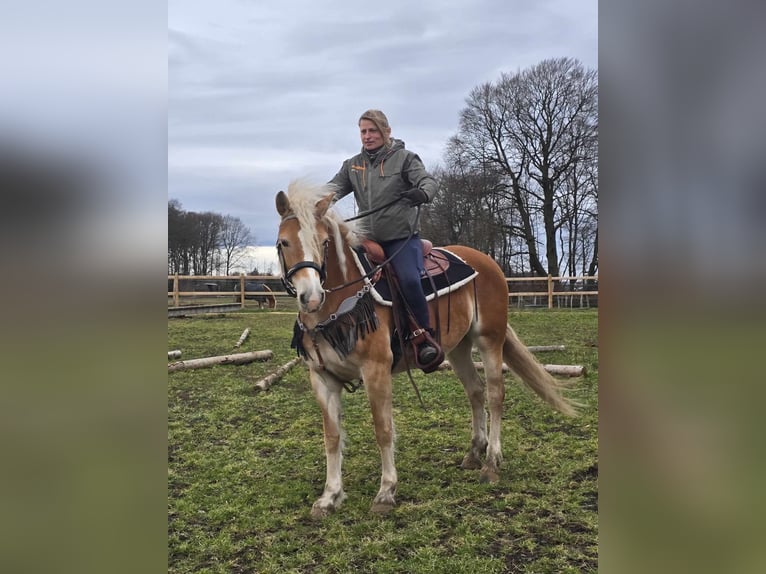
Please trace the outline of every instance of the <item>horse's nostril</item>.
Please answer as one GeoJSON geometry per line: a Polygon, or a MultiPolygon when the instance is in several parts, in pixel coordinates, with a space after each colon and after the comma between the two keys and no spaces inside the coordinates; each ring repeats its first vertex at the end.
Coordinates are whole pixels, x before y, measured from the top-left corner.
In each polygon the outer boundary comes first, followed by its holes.
{"type": "Polygon", "coordinates": [[[306,293],[301,293],[299,298],[302,305],[307,305],[308,301],[308,295],[307,297],[306,293]]]}

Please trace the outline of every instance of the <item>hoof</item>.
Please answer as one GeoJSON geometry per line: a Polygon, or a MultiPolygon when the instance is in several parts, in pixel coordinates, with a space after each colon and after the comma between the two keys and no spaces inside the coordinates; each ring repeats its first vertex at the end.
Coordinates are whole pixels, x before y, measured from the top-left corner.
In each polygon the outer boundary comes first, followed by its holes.
{"type": "Polygon", "coordinates": [[[395,504],[391,502],[374,502],[371,508],[371,512],[379,515],[383,515],[387,514],[394,508],[395,504]]]}
{"type": "Polygon", "coordinates": [[[329,498],[324,496],[314,502],[311,511],[311,515],[312,519],[321,519],[331,514],[341,506],[346,497],[345,493],[342,491],[329,498]]]}
{"type": "Polygon", "coordinates": [[[499,472],[485,468],[483,468],[480,475],[479,479],[480,483],[497,483],[500,478],[499,472]]]}
{"type": "Polygon", "coordinates": [[[395,497],[395,487],[378,493],[374,500],[371,508],[371,512],[381,515],[386,514],[392,510],[396,506],[395,497]]]}
{"type": "Polygon", "coordinates": [[[326,517],[334,512],[335,508],[333,507],[324,508],[316,505],[314,505],[311,510],[310,514],[312,519],[316,520],[320,520],[326,517]]]}
{"type": "Polygon", "coordinates": [[[460,466],[462,469],[471,470],[476,470],[482,468],[482,464],[480,460],[476,457],[470,453],[465,455],[465,456],[460,466]]]}

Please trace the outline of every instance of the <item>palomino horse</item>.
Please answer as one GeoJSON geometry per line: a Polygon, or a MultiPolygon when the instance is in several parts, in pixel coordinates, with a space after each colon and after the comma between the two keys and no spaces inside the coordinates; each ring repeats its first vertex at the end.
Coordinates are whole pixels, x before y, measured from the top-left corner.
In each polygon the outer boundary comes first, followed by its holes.
{"type": "MultiPolygon", "coordinates": [[[[309,368],[312,388],[322,412],[326,461],[326,481],[323,494],[314,502],[311,513],[314,518],[322,517],[340,507],[345,497],[341,476],[343,432],[341,426],[341,391],[354,380],[363,381],[371,408],[375,434],[382,461],[380,488],[372,504],[372,512],[385,513],[395,506],[397,475],[394,459],[394,424],[392,414],[392,374],[405,369],[405,359],[394,365],[391,344],[393,321],[391,308],[372,302],[364,288],[367,283],[353,261],[351,250],[361,239],[353,226],[329,209],[333,196],[331,188],[293,181],[286,193],[278,192],[275,205],[281,218],[277,243],[283,268],[286,287],[297,297],[299,311],[295,334],[309,368]],[[326,330],[341,316],[357,318],[343,323],[345,330],[340,336],[325,336],[326,330]],[[363,307],[368,311],[355,314],[347,310],[363,307]],[[345,349],[338,350],[338,341],[345,342],[345,349]]],[[[472,408],[472,441],[461,467],[480,470],[480,481],[498,481],[501,459],[501,418],[505,392],[502,366],[504,361],[534,392],[555,409],[567,415],[575,415],[574,404],[562,395],[561,384],[550,375],[518,338],[507,322],[508,287],[501,269],[489,256],[470,248],[456,245],[447,248],[471,265],[478,274],[472,282],[430,303],[433,317],[435,303],[440,305],[442,346],[463,385],[472,408]],[[486,385],[477,372],[470,353],[475,345],[484,362],[486,385]],[[487,395],[490,415],[489,435],[485,407],[487,395]]]]}

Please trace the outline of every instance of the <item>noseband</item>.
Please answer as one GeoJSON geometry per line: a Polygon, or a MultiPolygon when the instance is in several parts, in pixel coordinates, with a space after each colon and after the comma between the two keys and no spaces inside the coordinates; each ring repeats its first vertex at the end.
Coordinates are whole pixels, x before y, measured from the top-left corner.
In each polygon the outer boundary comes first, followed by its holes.
{"type": "Polygon", "coordinates": [[[278,253],[283,269],[282,282],[288,295],[292,297],[297,297],[297,291],[290,278],[299,270],[305,268],[311,268],[318,272],[322,286],[323,288],[326,277],[326,267],[324,259],[321,266],[312,261],[303,261],[299,262],[289,269],[287,269],[281,252],[281,248],[278,246],[278,253]]]}

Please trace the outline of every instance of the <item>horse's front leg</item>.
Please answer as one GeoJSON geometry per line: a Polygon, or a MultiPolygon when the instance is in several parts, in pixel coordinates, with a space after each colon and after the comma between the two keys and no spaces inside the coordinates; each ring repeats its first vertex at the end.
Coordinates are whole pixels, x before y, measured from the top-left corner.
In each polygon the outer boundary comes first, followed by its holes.
{"type": "Polygon", "coordinates": [[[341,416],[342,412],[341,395],[342,384],[326,372],[319,373],[311,368],[310,377],[313,391],[322,411],[323,420],[324,442],[326,457],[326,480],[323,493],[313,504],[311,514],[312,518],[322,518],[340,507],[346,496],[343,490],[342,479],[342,462],[343,432],[341,426],[341,416]]]}
{"type": "Polygon", "coordinates": [[[382,468],[380,486],[379,490],[373,502],[371,510],[377,513],[385,513],[391,510],[395,505],[395,497],[397,485],[397,474],[394,458],[394,442],[395,436],[392,409],[392,390],[390,357],[388,362],[381,362],[368,361],[363,370],[363,377],[372,413],[376,440],[380,451],[382,468]]]}

